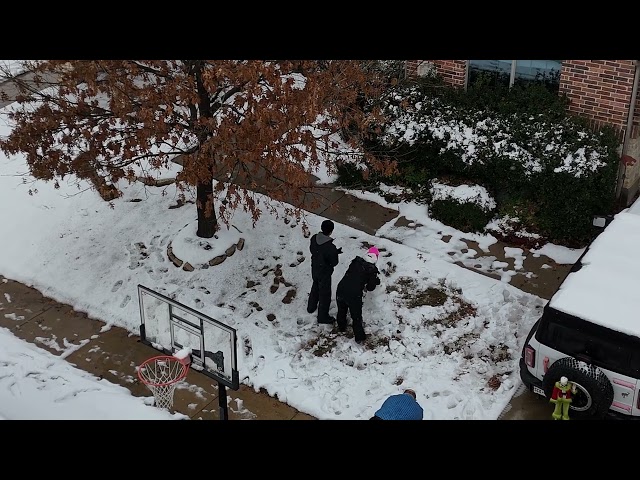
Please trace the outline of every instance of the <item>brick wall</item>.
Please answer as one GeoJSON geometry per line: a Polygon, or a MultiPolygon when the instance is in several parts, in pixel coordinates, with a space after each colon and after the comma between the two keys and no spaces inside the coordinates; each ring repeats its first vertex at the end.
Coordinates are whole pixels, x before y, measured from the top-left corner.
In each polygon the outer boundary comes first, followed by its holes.
{"type": "Polygon", "coordinates": [[[406,73],[408,77],[415,76],[419,65],[423,62],[429,62],[435,65],[437,74],[446,81],[445,82],[455,86],[465,86],[466,65],[467,61],[465,60],[406,60],[406,66],[407,70],[406,73]]]}
{"type": "MultiPolygon", "coordinates": [[[[610,124],[619,130],[621,138],[627,123],[628,107],[632,91],[635,67],[633,60],[564,60],[560,78],[560,93],[566,94],[570,100],[570,111],[590,119],[593,126],[597,127],[606,124],[610,124]]],[[[636,102],[633,126],[630,138],[637,138],[640,124],[640,101],[636,102]]]]}

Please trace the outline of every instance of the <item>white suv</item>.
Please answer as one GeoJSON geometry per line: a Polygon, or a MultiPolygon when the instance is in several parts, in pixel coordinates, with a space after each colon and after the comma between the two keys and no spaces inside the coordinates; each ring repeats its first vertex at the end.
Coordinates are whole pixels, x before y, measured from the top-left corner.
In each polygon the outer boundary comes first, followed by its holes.
{"type": "Polygon", "coordinates": [[[570,408],[570,418],[640,418],[640,199],[626,210],[616,215],[585,251],[545,307],[541,317],[532,328],[525,341],[520,362],[520,376],[525,385],[536,394],[550,398],[555,382],[564,376],[578,387],[570,408]]]}

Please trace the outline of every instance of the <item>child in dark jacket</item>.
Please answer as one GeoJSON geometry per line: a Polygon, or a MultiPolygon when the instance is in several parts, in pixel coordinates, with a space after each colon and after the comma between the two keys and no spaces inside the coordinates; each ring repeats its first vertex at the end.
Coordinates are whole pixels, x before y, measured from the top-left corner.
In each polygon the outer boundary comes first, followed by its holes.
{"type": "Polygon", "coordinates": [[[371,247],[364,257],[356,256],[352,261],[343,277],[338,284],[336,294],[336,299],[338,310],[336,319],[339,331],[345,332],[347,324],[347,312],[351,317],[355,340],[358,344],[364,342],[366,335],[363,326],[362,312],[363,298],[364,291],[372,291],[380,284],[380,280],[378,276],[379,272],[375,264],[378,260],[379,252],[376,247],[371,247]]]}
{"type": "Polygon", "coordinates": [[[318,310],[318,315],[317,319],[319,324],[332,324],[336,320],[329,313],[331,298],[331,291],[332,275],[335,267],[339,262],[339,256],[342,252],[342,248],[338,248],[333,244],[334,239],[330,236],[334,229],[334,223],[330,220],[324,220],[321,225],[321,231],[311,237],[310,244],[312,276],[312,287],[308,299],[307,312],[311,314],[318,310]]]}

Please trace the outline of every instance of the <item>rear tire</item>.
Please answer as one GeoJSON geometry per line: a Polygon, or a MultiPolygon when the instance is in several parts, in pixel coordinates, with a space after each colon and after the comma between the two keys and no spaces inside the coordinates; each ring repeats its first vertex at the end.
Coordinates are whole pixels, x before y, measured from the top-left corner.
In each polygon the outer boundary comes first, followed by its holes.
{"type": "Polygon", "coordinates": [[[570,409],[569,415],[578,418],[600,418],[606,415],[612,403],[614,394],[612,386],[606,375],[598,367],[587,364],[571,357],[564,357],[553,363],[543,378],[542,384],[546,397],[550,399],[556,382],[563,376],[571,382],[575,383],[577,388],[576,394],[572,396],[573,400],[570,409]]]}

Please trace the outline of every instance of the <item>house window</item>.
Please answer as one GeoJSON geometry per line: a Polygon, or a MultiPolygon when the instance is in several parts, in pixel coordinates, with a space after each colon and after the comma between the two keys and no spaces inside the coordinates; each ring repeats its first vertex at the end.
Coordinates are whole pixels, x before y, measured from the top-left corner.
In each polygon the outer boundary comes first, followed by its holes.
{"type": "Polygon", "coordinates": [[[468,85],[472,85],[480,81],[492,85],[509,87],[515,84],[525,84],[533,82],[541,82],[551,90],[557,92],[559,85],[560,71],[563,60],[469,60],[468,77],[468,85]]]}

